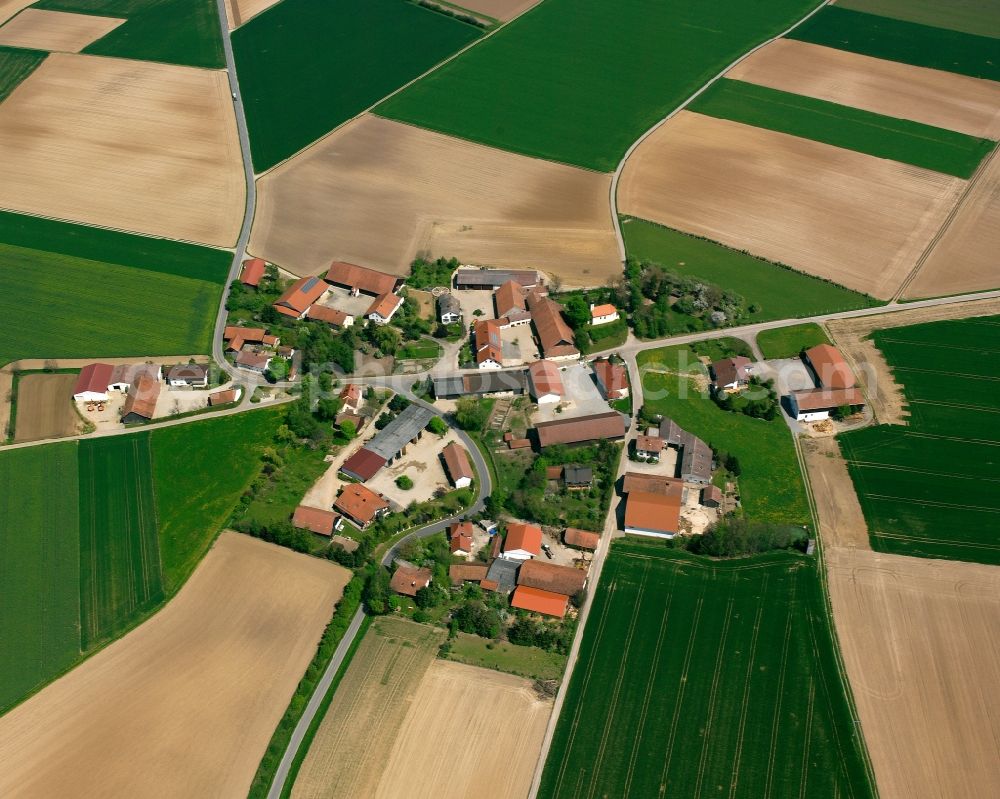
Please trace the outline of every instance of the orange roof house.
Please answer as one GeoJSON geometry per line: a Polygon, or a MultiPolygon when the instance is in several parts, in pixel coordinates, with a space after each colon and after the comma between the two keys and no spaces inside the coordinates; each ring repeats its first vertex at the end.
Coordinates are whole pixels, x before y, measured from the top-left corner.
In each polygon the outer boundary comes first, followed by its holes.
{"type": "Polygon", "coordinates": [[[389,322],[403,303],[404,299],[400,296],[390,292],[378,296],[366,312],[366,316],[370,319],[378,323],[384,324],[389,322]]]}
{"type": "Polygon", "coordinates": [[[294,511],[292,522],[295,527],[308,530],[319,535],[332,536],[337,520],[341,517],[330,511],[299,505],[294,511]]]}
{"type": "Polygon", "coordinates": [[[328,291],[328,285],[319,277],[312,276],[302,278],[291,285],[274,304],[275,309],[282,314],[296,319],[303,318],[310,307],[314,303],[328,291]]]}
{"type": "Polygon", "coordinates": [[[803,356],[807,363],[813,370],[819,386],[831,389],[847,389],[856,386],[856,380],[850,367],[836,348],[828,344],[820,344],[804,351],[803,356]]]}
{"type": "Polygon", "coordinates": [[[390,583],[391,589],[397,593],[408,596],[414,597],[420,589],[425,588],[429,585],[432,575],[430,570],[423,568],[416,568],[401,563],[392,576],[390,583]]]}
{"type": "Polygon", "coordinates": [[[484,564],[454,564],[449,566],[449,578],[453,584],[460,584],[467,581],[472,582],[480,582],[485,579],[489,568],[484,564]]]}
{"type": "Polygon", "coordinates": [[[638,491],[633,491],[628,494],[625,516],[625,533],[665,538],[672,538],[679,530],[681,499],[680,493],[667,495],[638,491]]]}
{"type": "Polygon", "coordinates": [[[504,557],[509,559],[526,560],[541,553],[542,529],[536,525],[517,522],[507,524],[507,534],[504,544],[503,551],[504,557]]]}
{"type": "Polygon", "coordinates": [[[341,310],[321,305],[313,304],[306,312],[306,319],[325,323],[331,326],[342,328],[352,326],[354,318],[341,310]]]}
{"type": "Polygon", "coordinates": [[[564,595],[545,590],[522,585],[518,585],[510,601],[512,607],[560,618],[564,617],[568,606],[569,597],[564,595]]]}
{"type": "Polygon", "coordinates": [[[480,368],[499,368],[502,364],[501,326],[499,320],[477,320],[474,326],[474,342],[476,363],[480,368]]]}
{"type": "Polygon", "coordinates": [[[389,509],[389,503],[381,496],[365,486],[360,484],[349,484],[344,487],[333,506],[363,529],[378,517],[389,509]]]}
{"type": "Polygon", "coordinates": [[[528,299],[534,325],[544,357],[556,360],[578,358],[580,354],[576,347],[573,333],[563,318],[561,305],[547,297],[532,293],[528,299]]]}
{"type": "Polygon", "coordinates": [[[134,381],[130,387],[123,407],[121,419],[125,423],[143,420],[151,420],[154,415],[155,407],[160,393],[161,383],[143,371],[134,381]]]}
{"type": "Polygon", "coordinates": [[[442,454],[449,477],[456,488],[463,488],[471,485],[474,475],[466,450],[455,442],[451,442],[443,449],[442,454]]]}
{"type": "Polygon", "coordinates": [[[264,260],[259,258],[253,258],[243,262],[240,278],[239,279],[242,284],[256,288],[265,274],[266,270],[266,264],[264,260]]]}
{"type": "Polygon", "coordinates": [[[628,386],[626,370],[623,365],[603,359],[593,361],[592,367],[596,378],[606,398],[612,400],[628,397],[628,386]]]}
{"type": "Polygon", "coordinates": [[[591,313],[591,324],[600,324],[615,320],[619,318],[618,313],[618,309],[612,304],[592,305],[590,309],[591,313]]]}
{"type": "Polygon", "coordinates": [[[471,554],[473,541],[473,526],[471,522],[464,521],[454,523],[450,526],[449,531],[450,547],[452,554],[458,554],[467,555],[471,554]]]}
{"type": "Polygon", "coordinates": [[[539,404],[545,404],[560,401],[564,395],[565,391],[559,368],[553,361],[543,359],[532,363],[529,367],[529,374],[533,395],[539,404]]]}
{"type": "Polygon", "coordinates": [[[587,579],[587,573],[580,569],[548,563],[544,561],[528,560],[519,568],[517,580],[518,584],[540,589],[568,596],[574,595],[585,587],[587,579]]]}
{"type": "Polygon", "coordinates": [[[208,402],[209,406],[217,406],[235,402],[239,395],[236,389],[229,389],[211,393],[208,398],[208,402]]]}
{"type": "Polygon", "coordinates": [[[626,430],[623,416],[615,410],[603,413],[537,423],[535,428],[540,446],[544,447],[556,444],[571,444],[604,439],[619,439],[624,437],[626,430]]]}
{"type": "Polygon", "coordinates": [[[600,535],[595,532],[586,531],[575,528],[566,528],[564,535],[564,543],[570,546],[582,549],[596,550],[599,545],[600,539],[600,535]]]}
{"type": "Polygon", "coordinates": [[[348,289],[352,294],[364,293],[376,296],[394,292],[399,285],[403,282],[403,278],[354,264],[339,261],[331,263],[325,276],[326,282],[348,289]]]}
{"type": "Polygon", "coordinates": [[[494,300],[497,318],[506,317],[511,323],[529,319],[530,315],[526,306],[526,289],[514,280],[510,280],[499,286],[494,295],[494,300]]]}

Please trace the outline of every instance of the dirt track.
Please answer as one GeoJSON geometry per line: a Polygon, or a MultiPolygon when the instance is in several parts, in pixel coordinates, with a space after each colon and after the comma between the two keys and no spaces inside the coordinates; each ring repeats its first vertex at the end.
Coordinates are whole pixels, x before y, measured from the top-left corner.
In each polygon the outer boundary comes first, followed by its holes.
{"type": "Polygon", "coordinates": [[[789,39],[780,39],[759,50],[727,73],[726,77],[763,85],[773,88],[981,137],[996,139],[1000,136],[1000,84],[993,81],[899,63],[789,39]]]}
{"type": "Polygon", "coordinates": [[[73,387],[77,379],[76,374],[32,374],[21,377],[18,384],[18,399],[14,441],[19,442],[73,435],[83,431],[83,422],[75,411],[72,396],[73,387]]]}
{"type": "Polygon", "coordinates": [[[232,246],[237,237],[243,214],[245,184],[232,104],[225,72],[86,55],[57,53],[49,56],[0,106],[0,207],[25,212],[213,245],[232,246]]]}
{"type": "Polygon", "coordinates": [[[462,262],[514,267],[534,267],[562,277],[566,286],[601,285],[621,269],[608,203],[610,176],[508,153],[366,114],[259,179],[257,210],[248,250],[298,275],[319,273],[333,260],[346,260],[404,275],[419,252],[458,257],[462,262]]]}
{"type": "Polygon", "coordinates": [[[245,796],[271,735],[309,661],[350,573],[339,566],[233,533],[223,534],[182,590],[160,613],[0,719],[0,795],[7,797],[164,797],[245,796]]]}
{"type": "Polygon", "coordinates": [[[1000,568],[967,563],[927,560],[865,551],[834,548],[826,552],[830,593],[838,636],[882,799],[976,799],[1000,795],[1000,690],[1000,568]]]}
{"type": "Polygon", "coordinates": [[[647,138],[627,161],[619,185],[619,211],[715,240],[881,298],[890,298],[913,267],[966,184],[959,179],[797,137],[682,111],[647,138]]]}
{"type": "Polygon", "coordinates": [[[0,29],[0,45],[49,51],[77,52],[121,25],[126,19],[34,9],[29,7],[0,29]]]}

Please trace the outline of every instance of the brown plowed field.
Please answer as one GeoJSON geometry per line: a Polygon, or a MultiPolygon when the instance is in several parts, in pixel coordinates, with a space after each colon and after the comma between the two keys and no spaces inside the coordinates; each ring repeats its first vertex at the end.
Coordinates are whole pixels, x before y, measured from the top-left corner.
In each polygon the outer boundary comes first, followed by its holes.
{"type": "Polygon", "coordinates": [[[77,54],[52,54],[0,106],[0,207],[19,211],[213,245],[230,246],[235,242],[242,219],[245,189],[239,145],[225,72],[77,54]]]}
{"type": "Polygon", "coordinates": [[[83,423],[75,410],[71,394],[78,376],[74,374],[32,374],[22,376],[18,382],[17,414],[15,421],[14,443],[75,435],[83,430],[83,423]]]}
{"type": "Polygon", "coordinates": [[[458,663],[435,660],[427,671],[410,705],[404,723],[397,736],[375,795],[376,799],[393,799],[404,796],[414,799],[465,799],[469,797],[489,797],[493,799],[522,799],[528,795],[552,703],[537,696],[529,680],[458,663]]]}
{"type": "Polygon", "coordinates": [[[33,9],[29,7],[0,29],[0,45],[49,51],[68,52],[77,52],[121,25],[125,19],[33,9]]]}
{"type": "Polygon", "coordinates": [[[38,0],[0,0],[0,25],[15,15],[20,11],[38,0]]]}
{"type": "Polygon", "coordinates": [[[157,615],[0,719],[0,795],[7,797],[245,797],[266,746],[312,656],[350,573],[342,567],[234,533],[223,534],[179,594],[157,615]]]}
{"type": "Polygon", "coordinates": [[[903,297],[911,299],[939,296],[1000,288],[1000,155],[994,152],[973,178],[974,182],[912,281],[904,290],[903,297]]]}
{"type": "Polygon", "coordinates": [[[518,16],[536,5],[541,0],[459,0],[453,3],[472,12],[477,12],[502,21],[508,21],[518,16]]]}
{"type": "Polygon", "coordinates": [[[233,30],[277,3],[280,0],[226,0],[225,5],[229,29],[233,30]]]}
{"type": "Polygon", "coordinates": [[[611,176],[509,153],[366,114],[263,176],[258,182],[258,201],[249,250],[299,276],[323,271],[332,260],[346,260],[404,275],[417,253],[454,256],[466,263],[513,267],[534,267],[562,277],[566,286],[601,285],[622,271],[607,200],[611,176]]]}
{"type": "Polygon", "coordinates": [[[920,559],[860,550],[834,548],[827,551],[828,581],[837,633],[882,799],[978,799],[1000,795],[1000,690],[1000,568],[975,564],[920,559]]]}
{"type": "Polygon", "coordinates": [[[812,437],[803,436],[799,439],[816,505],[822,543],[827,547],[854,547],[869,551],[870,545],[866,522],[849,473],[834,436],[812,437]]]}
{"type": "Polygon", "coordinates": [[[729,71],[726,77],[875,112],[986,138],[1000,139],[1000,83],[876,58],[795,40],[779,39],[756,52],[729,71]]]}
{"type": "Polygon", "coordinates": [[[966,183],[960,179],[781,133],[683,111],[649,135],[626,162],[619,186],[619,210],[776,261],[882,299],[892,297],[948,214],[966,183]]]}

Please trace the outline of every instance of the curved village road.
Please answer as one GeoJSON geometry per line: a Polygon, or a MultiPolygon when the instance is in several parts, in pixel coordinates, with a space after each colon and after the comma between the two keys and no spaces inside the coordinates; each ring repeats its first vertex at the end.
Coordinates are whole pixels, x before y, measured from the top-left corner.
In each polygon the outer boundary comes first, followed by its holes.
{"type": "MultiPolygon", "coordinates": [[[[302,745],[304,738],[316,715],[360,628],[364,615],[363,609],[359,607],[307,704],[305,709],[294,730],[277,769],[268,793],[268,799],[280,799],[294,761],[302,745]]],[[[492,491],[490,472],[481,452],[468,435],[456,426],[452,420],[445,418],[449,425],[455,430],[468,451],[476,469],[479,488],[475,503],[463,513],[438,521],[412,531],[390,547],[381,560],[382,565],[389,565],[394,560],[403,544],[410,540],[430,536],[443,531],[451,524],[466,516],[483,511],[485,501],[492,491]]],[[[434,407],[410,394],[409,399],[414,403],[438,413],[434,407]]]]}

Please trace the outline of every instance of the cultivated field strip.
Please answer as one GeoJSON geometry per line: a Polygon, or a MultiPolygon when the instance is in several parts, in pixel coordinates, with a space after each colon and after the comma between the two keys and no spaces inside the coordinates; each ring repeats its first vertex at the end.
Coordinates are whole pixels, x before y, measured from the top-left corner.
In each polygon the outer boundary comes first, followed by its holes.
{"type": "Polygon", "coordinates": [[[586,630],[580,656],[584,663],[569,687],[564,712],[558,723],[538,795],[545,797],[699,797],[822,796],[872,796],[862,752],[840,681],[817,574],[813,562],[788,554],[737,561],[711,562],[676,553],[661,546],[627,540],[614,543],[595,602],[598,624],[586,630]]]}

